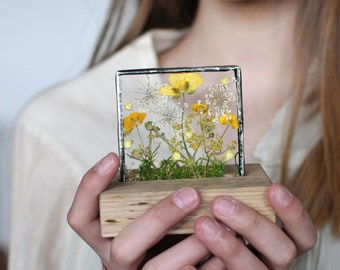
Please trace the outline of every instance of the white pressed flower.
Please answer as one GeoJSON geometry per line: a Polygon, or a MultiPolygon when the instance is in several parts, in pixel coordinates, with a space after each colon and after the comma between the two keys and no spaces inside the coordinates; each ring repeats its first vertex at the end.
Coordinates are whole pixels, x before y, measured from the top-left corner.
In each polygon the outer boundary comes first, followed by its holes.
{"type": "Polygon", "coordinates": [[[229,113],[231,112],[230,108],[229,108],[231,104],[237,101],[237,95],[231,90],[230,90],[228,85],[226,84],[217,84],[212,82],[208,85],[207,90],[208,94],[205,95],[206,99],[206,103],[210,106],[210,108],[213,112],[211,113],[217,117],[221,116],[223,114],[229,113]]]}
{"type": "Polygon", "coordinates": [[[161,127],[163,127],[167,125],[171,126],[180,123],[181,116],[182,110],[180,103],[175,104],[167,100],[167,102],[162,104],[164,106],[160,106],[159,109],[158,113],[160,116],[160,118],[158,122],[161,127]]]}
{"type": "Polygon", "coordinates": [[[160,102],[160,98],[158,84],[156,83],[151,83],[150,79],[147,75],[147,81],[145,82],[140,81],[140,85],[142,85],[136,90],[131,93],[135,95],[134,101],[138,104],[142,106],[139,110],[141,111],[148,112],[153,109],[152,108],[153,106],[157,106],[160,102]]]}

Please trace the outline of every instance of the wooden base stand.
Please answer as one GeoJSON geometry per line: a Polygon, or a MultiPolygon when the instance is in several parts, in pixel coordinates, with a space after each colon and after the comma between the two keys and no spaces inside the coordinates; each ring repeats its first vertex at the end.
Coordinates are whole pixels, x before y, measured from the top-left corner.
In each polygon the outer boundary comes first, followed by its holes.
{"type": "Polygon", "coordinates": [[[169,234],[189,234],[193,233],[193,226],[194,222],[198,216],[209,215],[210,203],[214,197],[222,195],[228,195],[256,209],[262,214],[274,222],[276,221],[275,214],[269,205],[266,198],[266,191],[271,182],[259,164],[248,164],[246,167],[246,176],[235,176],[227,175],[222,178],[196,179],[174,180],[164,180],[136,182],[113,182],[109,189],[103,192],[100,196],[100,219],[102,234],[103,237],[114,237],[135,219],[146,211],[163,198],[180,188],[186,186],[194,187],[200,191],[201,197],[201,203],[199,207],[169,232],[169,234]]]}

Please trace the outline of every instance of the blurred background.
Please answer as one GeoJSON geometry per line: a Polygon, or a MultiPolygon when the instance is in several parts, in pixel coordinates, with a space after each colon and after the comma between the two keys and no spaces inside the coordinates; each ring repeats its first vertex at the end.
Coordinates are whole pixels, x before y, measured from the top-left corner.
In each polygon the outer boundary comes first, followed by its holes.
{"type": "Polygon", "coordinates": [[[9,157],[8,153],[11,136],[10,130],[15,118],[25,104],[34,96],[46,89],[76,76],[86,69],[100,31],[103,24],[110,0],[34,0],[30,1],[22,0],[0,0],[0,89],[1,93],[0,102],[0,270],[6,269],[6,263],[9,245],[10,185],[8,175],[9,157]]]}

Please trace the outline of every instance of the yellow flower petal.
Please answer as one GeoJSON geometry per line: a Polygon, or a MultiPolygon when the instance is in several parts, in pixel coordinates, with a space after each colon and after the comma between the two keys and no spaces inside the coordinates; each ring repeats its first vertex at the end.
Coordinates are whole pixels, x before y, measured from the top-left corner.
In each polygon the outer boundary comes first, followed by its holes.
{"type": "Polygon", "coordinates": [[[124,108],[127,110],[131,110],[132,108],[132,103],[131,102],[127,102],[126,104],[125,102],[124,108]]]}
{"type": "Polygon", "coordinates": [[[169,75],[169,81],[172,86],[173,87],[179,89],[184,89],[185,85],[185,81],[184,77],[185,73],[173,73],[169,75]]]}
{"type": "Polygon", "coordinates": [[[134,140],[126,139],[124,141],[124,148],[126,149],[130,149],[132,147],[133,141],[134,140]]]}
{"type": "Polygon", "coordinates": [[[189,86],[187,90],[186,91],[187,94],[191,94],[195,92],[197,88],[203,84],[204,80],[202,76],[196,73],[187,73],[185,77],[186,82],[190,83],[189,84],[189,86]]]}
{"type": "Polygon", "coordinates": [[[173,87],[174,86],[166,85],[162,87],[161,87],[159,91],[160,94],[168,96],[176,96],[176,93],[173,87]]]}
{"type": "Polygon", "coordinates": [[[129,116],[124,117],[123,122],[123,127],[125,131],[129,132],[134,129],[134,128],[142,123],[143,123],[144,120],[146,116],[146,113],[133,112],[128,115],[129,116]]]}
{"type": "Polygon", "coordinates": [[[234,129],[238,129],[239,127],[238,121],[237,117],[233,114],[224,114],[220,116],[218,120],[222,125],[229,125],[234,129]]]}
{"type": "Polygon", "coordinates": [[[227,125],[228,123],[227,119],[225,115],[221,115],[218,120],[218,122],[222,124],[223,125],[227,125]]]}
{"type": "Polygon", "coordinates": [[[173,160],[176,161],[180,160],[181,156],[179,152],[173,152],[172,157],[173,160]]]}
{"type": "Polygon", "coordinates": [[[229,83],[229,78],[227,77],[225,77],[221,79],[221,84],[226,85],[230,84],[229,83]]]}
{"type": "Polygon", "coordinates": [[[159,92],[161,93],[159,94],[170,96],[174,98],[180,98],[184,93],[189,94],[193,94],[199,86],[203,84],[204,80],[202,76],[200,74],[196,73],[173,73],[169,75],[169,79],[170,85],[166,85],[160,88],[159,92]]]}
{"type": "Polygon", "coordinates": [[[223,161],[228,161],[233,160],[235,156],[233,152],[230,150],[226,151],[226,152],[223,158],[225,160],[223,161]]]}
{"type": "Polygon", "coordinates": [[[188,130],[185,134],[186,138],[189,139],[193,137],[193,133],[189,131],[188,130]]]}
{"type": "Polygon", "coordinates": [[[204,104],[195,103],[197,104],[193,104],[192,109],[192,111],[199,113],[207,113],[209,108],[207,104],[203,103],[204,104]]]}

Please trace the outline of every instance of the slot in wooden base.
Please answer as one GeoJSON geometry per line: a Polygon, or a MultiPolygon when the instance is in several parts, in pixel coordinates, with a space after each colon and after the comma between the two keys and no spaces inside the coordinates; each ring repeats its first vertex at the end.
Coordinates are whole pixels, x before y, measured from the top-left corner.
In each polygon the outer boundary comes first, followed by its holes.
{"type": "Polygon", "coordinates": [[[198,209],[197,209],[174,227],[168,234],[189,234],[193,233],[193,224],[197,217],[204,215],[209,215],[210,203],[214,197],[221,195],[228,195],[256,209],[262,214],[274,222],[276,221],[275,214],[266,199],[266,191],[271,182],[259,164],[246,164],[246,176],[237,176],[227,175],[222,178],[196,179],[172,180],[167,180],[124,182],[114,181],[109,189],[103,192],[100,196],[100,218],[102,237],[114,237],[135,219],[146,211],[163,198],[180,188],[186,186],[194,187],[200,191],[201,197],[201,203],[198,209]]]}

